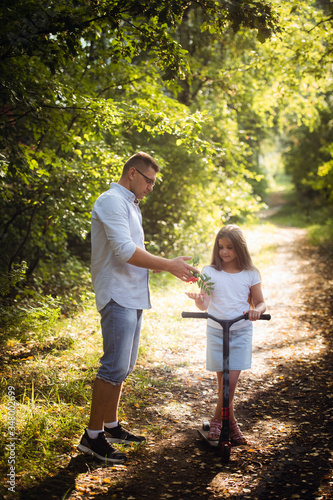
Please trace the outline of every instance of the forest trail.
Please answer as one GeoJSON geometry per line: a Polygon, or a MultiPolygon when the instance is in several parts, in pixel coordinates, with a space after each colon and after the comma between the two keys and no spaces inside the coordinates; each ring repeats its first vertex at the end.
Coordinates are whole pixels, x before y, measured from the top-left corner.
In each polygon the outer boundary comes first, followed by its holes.
{"type": "MultiPolygon", "coordinates": [[[[64,481],[62,496],[52,498],[80,499],[153,500],[172,499],[176,500],[201,499],[325,500],[332,499],[332,324],[332,261],[328,261],[307,243],[304,231],[298,228],[259,225],[246,234],[251,253],[264,252],[265,263],[261,270],[265,299],[272,318],[270,322],[263,321],[255,323],[252,369],[242,373],[235,399],[235,411],[244,433],[250,441],[250,445],[232,448],[229,464],[223,464],[198,436],[197,429],[205,418],[210,417],[216,398],[215,376],[205,370],[205,320],[181,319],[181,310],[195,310],[192,303],[177,286],[173,296],[153,295],[153,309],[145,315],[143,347],[147,361],[137,365],[153,382],[148,401],[143,401],[128,414],[129,425],[142,431],[149,427],[148,444],[129,451],[129,460],[126,466],[105,467],[75,452],[70,463],[53,480],[54,487],[64,481]],[[158,387],[159,379],[165,383],[158,387]]],[[[23,498],[38,498],[39,488],[23,498]]],[[[50,488],[52,480],[44,485],[50,488]]]]}

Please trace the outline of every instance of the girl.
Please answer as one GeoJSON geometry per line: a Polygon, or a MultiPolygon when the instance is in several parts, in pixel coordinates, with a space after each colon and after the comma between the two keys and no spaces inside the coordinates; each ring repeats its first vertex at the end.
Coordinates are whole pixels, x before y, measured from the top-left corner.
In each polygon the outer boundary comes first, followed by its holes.
{"type": "MultiPolygon", "coordinates": [[[[200,310],[207,310],[212,315],[220,319],[232,319],[247,312],[250,320],[243,320],[232,325],[230,333],[230,357],[229,372],[230,440],[233,445],[248,444],[246,439],[239,428],[234,413],[233,405],[236,386],[241,370],[251,369],[252,351],[252,321],[256,320],[265,312],[266,308],[261,288],[261,281],[259,272],[253,264],[243,233],[237,225],[230,224],[223,227],[217,234],[213,250],[211,265],[204,267],[203,272],[214,285],[214,289],[209,296],[202,289],[200,294],[192,293],[186,293],[195,303],[200,310]]],[[[218,440],[221,432],[223,385],[222,379],[223,371],[223,339],[221,325],[208,318],[207,323],[207,342],[206,365],[207,370],[217,372],[218,388],[218,400],[213,419],[211,420],[208,438],[212,440],[218,440]]]]}

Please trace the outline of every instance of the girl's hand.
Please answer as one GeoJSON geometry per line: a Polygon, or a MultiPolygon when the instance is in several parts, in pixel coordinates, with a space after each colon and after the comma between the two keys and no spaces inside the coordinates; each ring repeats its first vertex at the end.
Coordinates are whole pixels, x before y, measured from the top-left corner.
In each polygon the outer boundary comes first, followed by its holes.
{"type": "Polygon", "coordinates": [[[248,313],[248,319],[251,321],[255,321],[259,319],[262,313],[259,310],[255,309],[251,309],[249,310],[244,312],[244,314],[248,313]]]}
{"type": "Polygon", "coordinates": [[[185,292],[185,293],[189,298],[194,300],[196,301],[200,299],[201,299],[202,304],[204,301],[204,294],[188,292],[185,292]]]}

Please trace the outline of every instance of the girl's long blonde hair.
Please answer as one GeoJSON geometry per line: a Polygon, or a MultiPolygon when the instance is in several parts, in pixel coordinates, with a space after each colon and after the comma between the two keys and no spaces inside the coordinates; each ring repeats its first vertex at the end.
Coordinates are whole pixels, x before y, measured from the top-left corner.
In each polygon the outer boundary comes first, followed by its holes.
{"type": "MultiPolygon", "coordinates": [[[[232,243],[237,257],[238,265],[242,270],[258,270],[254,265],[250,254],[247,245],[244,235],[239,226],[234,224],[230,224],[221,228],[218,232],[216,236],[212,254],[211,264],[216,270],[221,271],[223,264],[222,260],[219,255],[219,239],[223,238],[227,238],[232,243]]],[[[248,300],[251,307],[255,307],[254,306],[251,293],[248,300]]]]}

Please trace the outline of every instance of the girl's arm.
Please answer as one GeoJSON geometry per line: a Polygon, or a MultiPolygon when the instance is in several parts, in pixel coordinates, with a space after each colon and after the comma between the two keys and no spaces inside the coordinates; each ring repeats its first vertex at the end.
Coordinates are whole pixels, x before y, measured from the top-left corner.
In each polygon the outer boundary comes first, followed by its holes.
{"type": "Polygon", "coordinates": [[[203,293],[197,293],[185,292],[187,296],[195,301],[195,303],[196,307],[202,311],[205,311],[208,307],[210,301],[210,297],[207,294],[203,293]]]}
{"type": "Polygon", "coordinates": [[[259,319],[260,315],[264,313],[266,310],[266,305],[264,301],[263,293],[262,292],[261,285],[260,283],[251,287],[251,294],[254,304],[254,309],[249,309],[248,311],[244,311],[244,314],[247,313],[249,314],[249,318],[251,321],[255,321],[259,319]]]}

